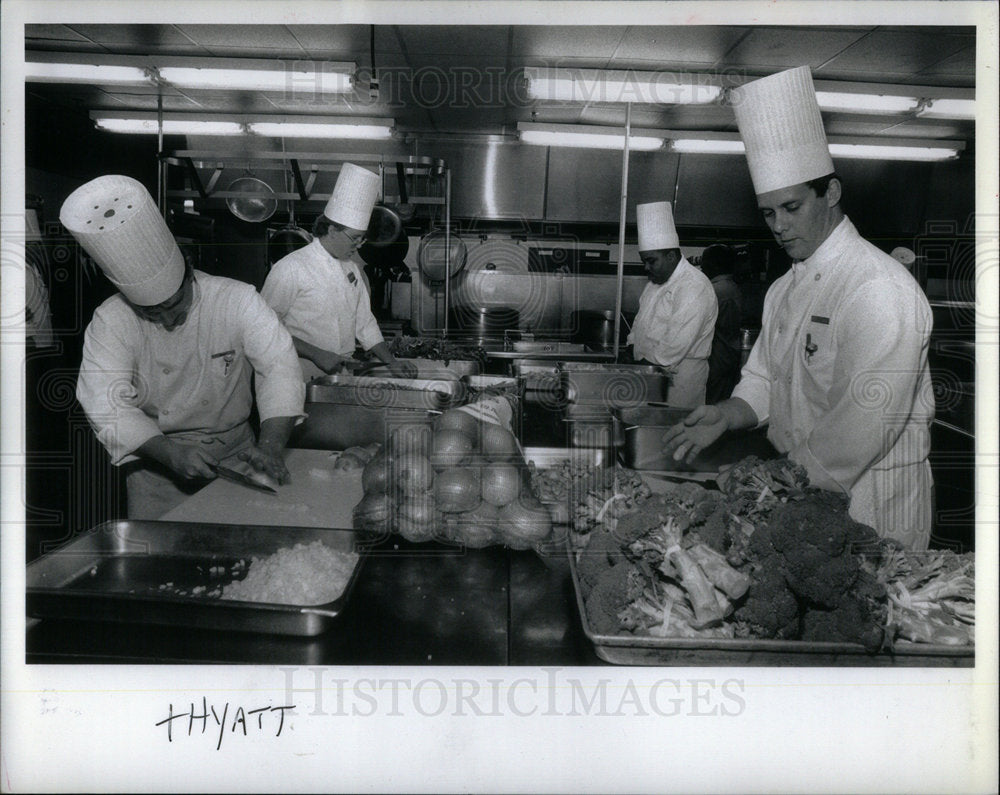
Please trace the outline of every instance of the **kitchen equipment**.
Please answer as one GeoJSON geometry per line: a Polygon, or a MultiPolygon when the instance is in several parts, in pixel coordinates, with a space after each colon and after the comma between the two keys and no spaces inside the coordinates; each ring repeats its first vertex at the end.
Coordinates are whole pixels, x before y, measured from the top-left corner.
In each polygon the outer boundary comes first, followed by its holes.
{"type": "Polygon", "coordinates": [[[632,469],[672,472],[704,472],[716,474],[722,466],[732,464],[750,455],[755,455],[763,459],[776,458],[778,453],[766,438],[763,429],[727,433],[700,453],[691,464],[673,460],[672,449],[665,449],[663,437],[668,428],[680,422],[691,412],[687,409],[641,406],[616,409],[612,411],[615,436],[622,440],[622,458],[624,465],[632,469]]]}
{"type": "Polygon", "coordinates": [[[584,632],[599,657],[609,663],[623,665],[679,665],[708,664],[731,666],[748,665],[797,665],[826,666],[837,665],[878,666],[896,665],[970,667],[975,663],[975,648],[895,641],[891,654],[868,654],[860,643],[727,638],[663,638],[630,634],[606,635],[595,632],[589,623],[580,584],[576,557],[571,540],[567,538],[566,547],[576,599],[576,604],[584,632]]]}
{"type": "Polygon", "coordinates": [[[486,307],[482,306],[457,306],[452,309],[451,314],[452,321],[459,332],[478,338],[493,337],[498,337],[502,340],[505,331],[509,329],[517,329],[519,321],[519,311],[513,307],[499,306],[486,307]]]}
{"type": "Polygon", "coordinates": [[[267,220],[275,213],[278,203],[273,190],[266,182],[255,177],[248,170],[247,174],[234,180],[227,188],[228,192],[236,192],[244,195],[226,198],[227,207],[234,216],[249,223],[259,223],[267,220]]]}
{"type": "Polygon", "coordinates": [[[439,379],[409,379],[372,376],[328,375],[313,379],[307,386],[307,401],[352,404],[371,407],[413,408],[426,409],[444,409],[461,395],[461,384],[449,374],[439,379]]]}
{"type": "Polygon", "coordinates": [[[95,620],[289,635],[312,636],[328,630],[348,602],[367,551],[352,531],[293,527],[267,527],[176,522],[119,520],[106,522],[36,560],[27,567],[26,613],[37,618],[95,620]],[[203,594],[232,581],[236,561],[265,556],[298,543],[309,544],[317,541],[335,552],[356,552],[360,555],[344,590],[336,600],[320,606],[284,605],[210,598],[203,594]]]}
{"type": "Polygon", "coordinates": [[[602,406],[608,409],[643,405],[651,401],[665,401],[671,377],[669,369],[654,365],[609,364],[580,362],[564,362],[561,371],[568,400],[572,403],[583,405],[602,406]]]}
{"type": "Polygon", "coordinates": [[[418,266],[421,273],[430,281],[436,283],[444,283],[446,276],[454,277],[465,267],[468,254],[467,248],[463,240],[454,233],[447,237],[444,230],[439,229],[430,232],[422,237],[419,245],[418,256],[418,266]],[[450,260],[447,255],[450,248],[450,260]]]}
{"type": "Polygon", "coordinates": [[[416,207],[408,202],[406,183],[405,165],[401,162],[397,160],[396,167],[397,184],[399,193],[399,202],[395,208],[396,212],[403,223],[408,222],[414,218],[416,207]]]}
{"type": "Polygon", "coordinates": [[[616,445],[615,428],[612,415],[608,409],[602,406],[568,404],[564,410],[563,422],[566,424],[568,445],[577,448],[598,448],[608,451],[609,456],[616,445]]]}
{"type": "MultiPolygon", "coordinates": [[[[593,350],[608,351],[614,347],[614,332],[615,312],[611,310],[575,310],[571,315],[572,342],[585,344],[589,348],[593,350]]],[[[620,344],[623,345],[630,328],[622,316],[620,328],[620,344]]]]}
{"type": "Polygon", "coordinates": [[[754,328],[740,327],[740,341],[741,353],[740,366],[745,365],[749,357],[751,351],[760,333],[760,328],[754,328]]]}
{"type": "Polygon", "coordinates": [[[277,490],[273,487],[264,482],[263,478],[267,476],[257,475],[261,479],[256,479],[252,476],[237,471],[221,465],[214,465],[214,471],[220,477],[248,488],[264,492],[273,495],[277,495],[277,490]]]}
{"type": "Polygon", "coordinates": [[[543,340],[520,340],[511,342],[511,346],[514,351],[529,353],[555,353],[559,354],[570,353],[583,353],[585,350],[585,345],[581,343],[574,343],[561,341],[543,340]]]}

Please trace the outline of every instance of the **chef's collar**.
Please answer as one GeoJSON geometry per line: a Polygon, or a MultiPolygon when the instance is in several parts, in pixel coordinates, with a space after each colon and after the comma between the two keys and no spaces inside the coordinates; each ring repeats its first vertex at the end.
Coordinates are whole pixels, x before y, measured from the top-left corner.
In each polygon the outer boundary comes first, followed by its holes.
{"type": "Polygon", "coordinates": [[[838,251],[843,242],[856,231],[846,214],[841,221],[827,237],[807,259],[792,262],[792,271],[797,274],[804,269],[824,267],[834,262],[838,251]]]}

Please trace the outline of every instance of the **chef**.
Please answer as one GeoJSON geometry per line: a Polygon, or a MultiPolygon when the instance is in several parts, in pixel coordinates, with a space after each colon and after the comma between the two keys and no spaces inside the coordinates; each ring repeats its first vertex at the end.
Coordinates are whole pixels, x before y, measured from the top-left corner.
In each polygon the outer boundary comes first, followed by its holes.
{"type": "Polygon", "coordinates": [[[709,280],[682,256],[669,201],[637,205],[638,239],[639,254],[645,266],[649,280],[640,297],[639,309],[627,340],[633,347],[633,358],[674,369],[674,374],[667,393],[667,403],[673,407],[691,408],[705,404],[708,364],[717,312],[717,300],[709,280]]]}
{"type": "Polygon", "coordinates": [[[776,240],[792,259],[792,269],[773,284],[765,297],[761,332],[730,400],[697,409],[664,436],[676,460],[691,458],[726,431],[768,424],[768,437],[775,447],[806,468],[812,486],[849,495],[851,516],[911,549],[927,548],[931,527],[931,475],[928,458],[934,403],[927,358],[932,315],[920,287],[903,265],[862,238],[840,207],[842,186],[834,171],[808,66],[800,67],[746,84],[734,94],[734,107],[760,209],[776,240]]]}
{"type": "Polygon", "coordinates": [[[120,291],[98,307],[86,331],[76,395],[114,465],[127,466],[128,517],[151,520],[164,514],[214,477],[214,467],[223,460],[259,477],[284,482],[289,480],[282,453],[294,424],[303,416],[304,389],[291,338],[252,285],[203,273],[186,266],[182,255],[145,187],[127,176],[109,175],[90,181],[72,193],[62,206],[60,220],[120,291]],[[261,434],[255,441],[248,420],[252,407],[251,374],[254,378],[261,434]]]}
{"type": "Polygon", "coordinates": [[[384,362],[397,377],[414,376],[413,368],[397,361],[386,345],[370,306],[370,295],[361,269],[353,258],[364,238],[379,190],[380,179],[377,174],[351,163],[344,163],[324,212],[313,225],[314,240],[306,246],[285,256],[274,264],[263,286],[262,295],[291,333],[305,380],[336,372],[352,357],[356,342],[384,362]]]}

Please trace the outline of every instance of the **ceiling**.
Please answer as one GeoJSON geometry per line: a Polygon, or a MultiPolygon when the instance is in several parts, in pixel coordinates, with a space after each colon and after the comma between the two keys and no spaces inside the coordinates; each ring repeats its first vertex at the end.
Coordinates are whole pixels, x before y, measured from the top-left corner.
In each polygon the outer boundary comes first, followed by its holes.
{"type": "MultiPolygon", "coordinates": [[[[380,83],[379,99],[370,100],[367,84],[372,62],[371,25],[356,25],[34,24],[26,26],[26,58],[35,51],[124,56],[183,56],[356,62],[360,72],[357,90],[344,96],[311,92],[182,91],[171,87],[162,88],[164,111],[257,114],[333,115],[395,118],[397,130],[418,135],[513,135],[518,121],[624,125],[625,105],[529,101],[518,78],[522,68],[532,66],[707,72],[735,82],[803,64],[810,64],[815,80],[968,88],[975,88],[975,29],[970,27],[666,26],[424,26],[390,25],[374,27],[374,62],[380,83]]],[[[902,117],[836,113],[824,115],[828,134],[973,140],[974,123],[902,117]]],[[[84,110],[156,110],[158,89],[28,84],[27,96],[84,110]]],[[[714,104],[701,106],[632,105],[632,126],[668,129],[735,130],[731,108],[714,104]]]]}

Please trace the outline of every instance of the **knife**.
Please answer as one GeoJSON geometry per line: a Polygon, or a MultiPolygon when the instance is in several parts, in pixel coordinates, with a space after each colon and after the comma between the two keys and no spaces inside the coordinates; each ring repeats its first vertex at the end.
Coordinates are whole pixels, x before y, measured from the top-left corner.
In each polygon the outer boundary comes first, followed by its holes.
{"type": "Polygon", "coordinates": [[[247,475],[221,465],[215,465],[214,470],[219,477],[246,487],[261,491],[273,495],[277,495],[276,489],[247,475]]]}

